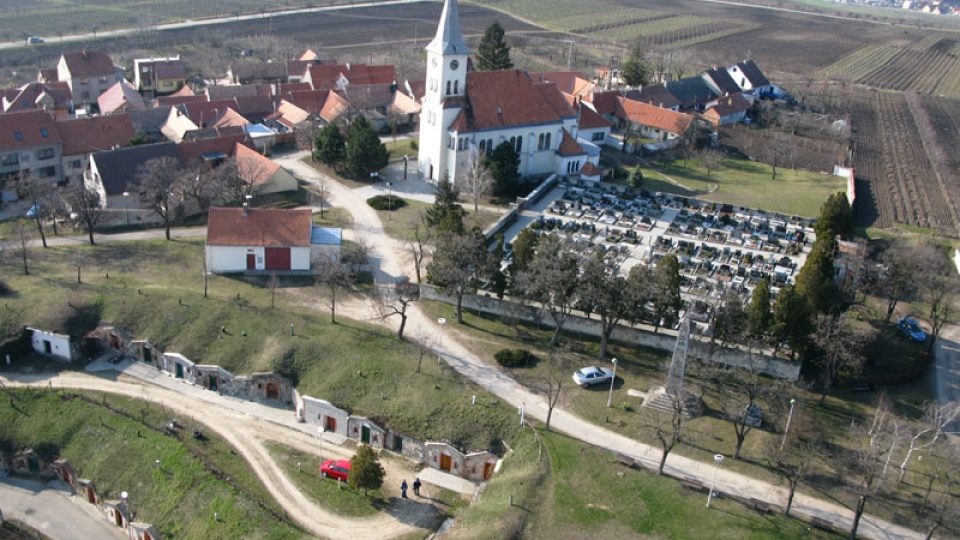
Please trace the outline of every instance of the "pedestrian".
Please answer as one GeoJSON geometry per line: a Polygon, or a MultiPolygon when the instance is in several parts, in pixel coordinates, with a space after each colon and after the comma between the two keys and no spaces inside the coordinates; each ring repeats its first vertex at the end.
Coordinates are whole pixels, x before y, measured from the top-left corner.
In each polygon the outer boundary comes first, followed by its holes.
{"type": "Polygon", "coordinates": [[[405,479],[404,479],[401,484],[401,488],[402,498],[406,499],[407,498],[407,493],[408,485],[405,479]]]}
{"type": "Polygon", "coordinates": [[[420,491],[421,483],[419,479],[420,478],[416,478],[412,484],[413,488],[414,494],[419,497],[420,495],[420,491]]]}

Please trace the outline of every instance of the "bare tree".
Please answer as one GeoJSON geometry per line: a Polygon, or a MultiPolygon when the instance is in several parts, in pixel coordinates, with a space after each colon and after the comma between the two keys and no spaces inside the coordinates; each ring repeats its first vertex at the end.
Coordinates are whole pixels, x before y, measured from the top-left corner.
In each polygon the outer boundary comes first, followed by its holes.
{"type": "Polygon", "coordinates": [[[99,192],[81,185],[75,192],[70,201],[79,222],[83,224],[88,234],[89,241],[90,245],[95,245],[94,236],[94,230],[102,218],[103,212],[99,192]]]}
{"type": "Polygon", "coordinates": [[[209,274],[208,267],[206,249],[201,255],[202,264],[203,282],[203,295],[204,299],[208,299],[208,294],[209,274]]]}
{"type": "Polygon", "coordinates": [[[708,178],[712,178],[712,171],[716,170],[720,168],[725,157],[724,153],[718,150],[710,148],[703,148],[697,153],[706,171],[708,178]]]}
{"type": "Polygon", "coordinates": [[[661,447],[661,458],[658,467],[658,475],[662,475],[669,454],[681,440],[683,423],[683,400],[681,395],[672,396],[671,403],[671,410],[667,412],[656,410],[653,428],[654,434],[661,447]]]}
{"type": "Polygon", "coordinates": [[[941,255],[928,246],[906,247],[898,243],[884,251],[880,258],[880,265],[870,278],[872,289],[878,294],[886,298],[886,313],[885,322],[889,323],[899,302],[915,293],[919,281],[918,274],[923,272],[922,268],[930,268],[929,262],[941,255]]]}
{"type": "Polygon", "coordinates": [[[271,273],[267,284],[270,291],[271,297],[271,308],[275,308],[275,304],[276,292],[279,286],[279,278],[276,273],[271,273]]]}
{"type": "Polygon", "coordinates": [[[431,350],[431,346],[433,343],[433,337],[427,329],[423,327],[417,327],[414,338],[417,345],[418,359],[416,370],[417,374],[421,373],[422,364],[425,356],[431,350]]]}
{"type": "Polygon", "coordinates": [[[327,177],[322,174],[316,185],[317,189],[318,203],[320,210],[321,219],[325,219],[325,214],[329,189],[327,183],[327,177]]]}
{"type": "Polygon", "coordinates": [[[46,213],[44,209],[47,206],[49,195],[52,189],[52,183],[44,181],[38,177],[31,176],[29,169],[20,171],[19,186],[27,201],[31,204],[30,213],[36,225],[41,241],[43,248],[48,247],[44,229],[43,222],[46,213]]]}
{"type": "Polygon", "coordinates": [[[486,247],[486,241],[482,233],[475,231],[467,234],[445,234],[440,237],[432,260],[427,267],[428,280],[439,287],[446,293],[454,295],[456,299],[456,317],[458,323],[463,324],[462,307],[462,300],[467,291],[476,287],[479,282],[489,276],[495,261],[486,247]]]}
{"type": "Polygon", "coordinates": [[[567,318],[577,303],[578,277],[579,261],[563,240],[554,234],[541,236],[535,254],[527,269],[517,277],[518,285],[524,296],[540,303],[549,314],[555,325],[555,331],[551,341],[552,346],[558,342],[567,318]]]}
{"type": "Polygon", "coordinates": [[[822,432],[814,425],[812,416],[802,408],[797,408],[791,420],[791,428],[784,439],[776,438],[770,440],[764,455],[773,457],[764,458],[766,465],[783,478],[788,483],[788,492],[783,511],[783,515],[789,515],[795,495],[797,489],[811,470],[814,464],[826,458],[827,454],[824,444],[822,432]]]}
{"type": "Polygon", "coordinates": [[[941,495],[939,501],[932,504],[933,512],[926,535],[926,540],[931,540],[935,532],[942,527],[960,523],[960,497],[954,492],[953,488],[960,479],[955,466],[960,455],[960,451],[955,444],[945,446],[947,453],[945,457],[940,458],[937,470],[931,477],[918,513],[922,516],[927,508],[934,481],[940,480],[942,486],[940,490],[941,495]]]}
{"type": "Polygon", "coordinates": [[[921,284],[922,296],[929,306],[927,321],[931,329],[929,338],[928,347],[932,351],[942,329],[953,315],[954,306],[958,293],[958,285],[956,280],[953,276],[945,275],[927,275],[921,284]]]}
{"type": "Polygon", "coordinates": [[[753,362],[754,355],[752,350],[750,366],[743,368],[717,365],[711,369],[710,382],[716,393],[724,416],[734,430],[736,443],[733,458],[739,459],[746,437],[762,420],[756,415],[759,410],[759,403],[762,399],[774,396],[781,390],[779,381],[761,376],[753,362]]]}
{"type": "Polygon", "coordinates": [[[341,289],[347,286],[349,280],[350,274],[339,259],[334,256],[325,256],[315,264],[315,276],[316,284],[325,298],[330,311],[331,323],[336,324],[336,311],[338,294],[341,289]]]}
{"type": "Polygon", "coordinates": [[[868,330],[856,327],[847,321],[845,315],[819,314],[816,319],[814,332],[810,336],[818,350],[813,359],[813,363],[819,368],[822,387],[822,393],[820,399],[820,405],[824,402],[838,376],[844,373],[851,374],[859,373],[863,364],[863,349],[866,343],[871,339],[872,335],[868,330]]]}
{"type": "Polygon", "coordinates": [[[219,194],[217,174],[213,170],[208,167],[202,166],[197,166],[190,169],[183,169],[180,183],[184,196],[188,197],[196,202],[198,208],[201,212],[205,212],[217,198],[219,194]]]}
{"type": "Polygon", "coordinates": [[[182,195],[182,172],[179,161],[175,158],[169,157],[162,157],[149,160],[138,167],[135,182],[135,186],[154,214],[161,218],[165,228],[165,236],[167,240],[171,240],[170,229],[177,217],[178,213],[182,211],[181,199],[182,195]]]}
{"type": "Polygon", "coordinates": [[[229,158],[223,162],[217,167],[211,171],[214,178],[214,184],[219,193],[219,199],[226,204],[239,205],[246,201],[247,196],[253,196],[255,191],[252,185],[241,175],[240,166],[235,158],[229,158]]]}
{"type": "Polygon", "coordinates": [[[458,191],[467,194],[471,197],[473,204],[475,213],[479,211],[479,199],[483,196],[489,194],[494,184],[492,175],[481,159],[476,158],[472,158],[469,168],[464,175],[460,176],[458,191]]]}
{"type": "Polygon", "coordinates": [[[960,400],[955,400],[944,404],[926,403],[921,425],[911,437],[909,446],[899,467],[900,471],[898,482],[902,482],[906,473],[908,464],[915,451],[929,450],[942,440],[949,426],[960,417],[960,400]]]}
{"type": "Polygon", "coordinates": [[[545,429],[549,431],[553,412],[559,400],[563,386],[569,375],[568,363],[565,361],[563,356],[555,351],[551,351],[546,361],[546,365],[537,381],[533,382],[533,387],[545,397],[548,411],[545,422],[545,429]]]}
{"type": "Polygon", "coordinates": [[[296,125],[294,131],[297,148],[303,150],[311,150],[319,133],[319,128],[316,122],[309,120],[307,120],[296,125]]]}
{"type": "Polygon", "coordinates": [[[429,236],[429,229],[422,230],[419,222],[414,225],[414,238],[408,244],[414,266],[416,278],[418,284],[422,283],[422,275],[421,271],[423,266],[426,253],[425,239],[429,236]]]}
{"type": "Polygon", "coordinates": [[[617,268],[610,268],[605,261],[601,252],[597,251],[590,256],[585,258],[582,265],[581,286],[579,293],[579,302],[581,307],[589,313],[594,312],[600,316],[601,326],[601,339],[598,357],[602,359],[607,356],[609,338],[621,319],[627,317],[632,306],[628,303],[627,286],[627,280],[620,276],[617,268]]]}
{"type": "Polygon", "coordinates": [[[851,425],[855,447],[845,467],[845,476],[855,481],[852,487],[856,498],[853,521],[849,537],[854,540],[868,501],[878,490],[887,456],[895,443],[894,433],[897,421],[882,402],[876,409],[874,418],[870,426],[855,424],[851,425]]]}
{"type": "Polygon", "coordinates": [[[86,255],[83,250],[78,249],[73,252],[72,257],[72,261],[76,269],[77,275],[77,283],[80,284],[82,283],[82,268],[86,261],[87,260],[86,255]]]}
{"type": "Polygon", "coordinates": [[[28,244],[31,238],[30,229],[26,223],[22,220],[16,220],[12,226],[12,231],[17,243],[15,248],[19,253],[21,255],[24,275],[29,275],[28,258],[28,244]]]}
{"type": "Polygon", "coordinates": [[[375,288],[373,300],[373,309],[376,317],[384,321],[395,316],[401,318],[397,333],[398,339],[403,340],[403,335],[408,317],[407,309],[418,299],[418,287],[411,283],[397,283],[395,284],[378,284],[375,288]]]}

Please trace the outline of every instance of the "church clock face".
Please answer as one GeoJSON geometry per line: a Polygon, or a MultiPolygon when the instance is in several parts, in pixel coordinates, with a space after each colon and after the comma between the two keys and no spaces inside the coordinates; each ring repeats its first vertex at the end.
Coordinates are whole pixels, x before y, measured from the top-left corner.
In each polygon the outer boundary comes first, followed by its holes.
{"type": "Polygon", "coordinates": [[[459,64],[458,60],[452,60],[449,65],[450,65],[451,70],[457,70],[459,66],[459,64]]]}

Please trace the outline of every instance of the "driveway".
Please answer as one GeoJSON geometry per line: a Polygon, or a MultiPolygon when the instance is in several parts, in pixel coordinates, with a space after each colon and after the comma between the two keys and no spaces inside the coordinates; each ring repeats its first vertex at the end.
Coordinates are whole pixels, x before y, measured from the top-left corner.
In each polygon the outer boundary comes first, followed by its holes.
{"type": "Polygon", "coordinates": [[[0,507],[4,518],[17,520],[56,540],[122,539],[127,537],[120,528],[111,525],[104,515],[100,514],[96,507],[71,494],[67,489],[56,488],[34,481],[11,478],[0,479],[0,507]]]}

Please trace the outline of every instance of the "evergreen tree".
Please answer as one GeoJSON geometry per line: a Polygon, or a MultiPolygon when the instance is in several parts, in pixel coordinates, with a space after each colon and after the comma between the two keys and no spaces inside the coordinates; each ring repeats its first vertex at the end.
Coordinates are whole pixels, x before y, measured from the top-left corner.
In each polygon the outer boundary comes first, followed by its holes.
{"type": "Polygon", "coordinates": [[[833,280],[834,275],[833,254],[836,244],[831,237],[821,237],[816,241],[796,279],[796,290],[806,301],[810,309],[817,313],[828,313],[836,304],[836,288],[833,280]]]}
{"type": "Polygon", "coordinates": [[[381,142],[375,130],[363,116],[359,116],[351,123],[349,134],[346,141],[345,163],[346,170],[356,177],[368,177],[370,173],[379,171],[387,165],[389,158],[389,152],[381,142]]]}
{"type": "Polygon", "coordinates": [[[437,184],[437,192],[434,204],[426,210],[424,220],[427,226],[440,233],[463,234],[464,230],[463,219],[465,213],[461,205],[457,202],[459,194],[445,175],[437,184]]]}
{"type": "Polygon", "coordinates": [[[510,278],[510,287],[513,288],[517,277],[528,269],[531,261],[533,260],[539,240],[538,232],[528,227],[522,230],[514,239],[511,245],[513,256],[508,270],[510,278]]]}
{"type": "Polygon", "coordinates": [[[680,287],[680,266],[676,255],[670,254],[662,258],[655,267],[654,276],[655,290],[654,288],[655,332],[659,329],[661,324],[671,328],[677,322],[681,306],[680,287]]]}
{"type": "Polygon", "coordinates": [[[621,77],[628,86],[640,86],[648,84],[649,80],[649,67],[646,60],[641,37],[638,37],[631,48],[630,54],[627,59],[623,64],[621,70],[621,77]]]}
{"type": "Polygon", "coordinates": [[[506,45],[505,38],[505,31],[497,21],[493,21],[486,29],[478,48],[478,52],[475,66],[478,71],[489,71],[506,70],[514,68],[509,53],[510,47],[506,45]]]}
{"type": "Polygon", "coordinates": [[[642,185],[643,181],[643,175],[640,166],[636,166],[630,173],[627,179],[627,185],[631,188],[636,189],[640,189],[642,185]]]}
{"type": "Polygon", "coordinates": [[[362,489],[365,496],[370,489],[379,489],[382,485],[385,472],[379,461],[378,457],[371,447],[365,444],[361,444],[358,448],[356,454],[351,458],[350,463],[351,466],[348,481],[349,486],[354,489],[362,489]]]}
{"type": "Polygon", "coordinates": [[[774,306],[772,322],[772,333],[777,346],[787,342],[791,347],[791,359],[798,352],[806,351],[809,335],[812,330],[812,318],[806,299],[798,292],[794,286],[787,286],[782,289],[774,306]]]}
{"type": "Polygon", "coordinates": [[[762,279],[754,289],[747,314],[748,320],[748,332],[751,337],[756,338],[762,338],[769,330],[772,315],[771,312],[771,297],[768,279],[762,279]]]}
{"type": "Polygon", "coordinates": [[[844,236],[848,234],[852,223],[852,211],[845,194],[841,192],[839,192],[828,197],[821,207],[820,211],[820,215],[814,226],[817,236],[818,242],[822,239],[831,241],[838,235],[844,236]]]}
{"type": "Polygon", "coordinates": [[[503,141],[487,156],[486,165],[494,181],[493,194],[498,197],[507,196],[515,192],[520,177],[519,170],[520,158],[510,141],[503,141]]]}
{"type": "Polygon", "coordinates": [[[345,156],[345,141],[339,127],[332,123],[328,123],[319,133],[315,141],[315,146],[314,159],[322,162],[328,165],[333,165],[337,164],[343,160],[345,156]]]}

